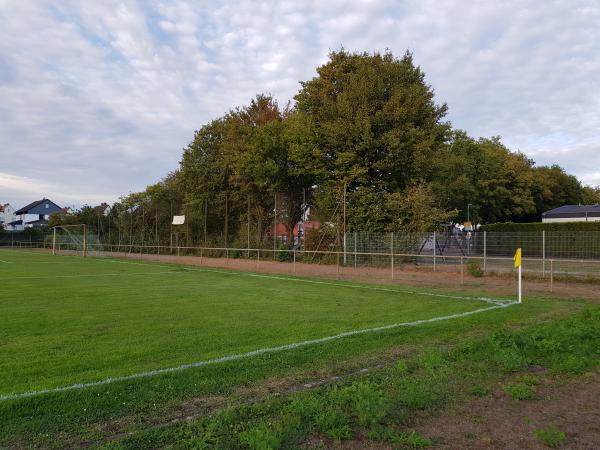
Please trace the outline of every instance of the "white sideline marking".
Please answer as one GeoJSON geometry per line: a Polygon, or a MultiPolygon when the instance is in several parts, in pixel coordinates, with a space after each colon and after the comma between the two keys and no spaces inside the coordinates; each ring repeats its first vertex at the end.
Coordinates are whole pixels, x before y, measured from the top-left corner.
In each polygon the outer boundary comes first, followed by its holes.
{"type": "Polygon", "coordinates": [[[13,264],[13,262],[11,261],[0,260],[0,263],[13,264]]]}
{"type": "Polygon", "coordinates": [[[370,328],[349,331],[334,335],[316,339],[302,341],[276,347],[270,347],[259,349],[245,353],[231,355],[182,365],[174,367],[158,369],[125,376],[108,378],[103,380],[60,387],[12,394],[0,395],[0,402],[4,401],[13,400],[47,394],[76,390],[119,382],[155,376],[215,364],[243,359],[265,354],[274,353],[297,348],[319,344],[343,338],[367,333],[376,332],[402,327],[417,326],[423,324],[460,318],[484,312],[517,304],[515,301],[507,304],[499,304],[466,312],[403,323],[399,323],[370,328]]]}

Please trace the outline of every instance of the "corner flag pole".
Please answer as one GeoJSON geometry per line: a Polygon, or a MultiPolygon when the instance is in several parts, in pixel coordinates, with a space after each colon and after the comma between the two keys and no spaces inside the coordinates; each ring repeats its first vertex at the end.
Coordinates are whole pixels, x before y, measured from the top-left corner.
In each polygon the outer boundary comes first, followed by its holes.
{"type": "Polygon", "coordinates": [[[518,270],[518,303],[522,303],[522,250],[521,248],[517,248],[514,258],[514,267],[519,269],[518,270]]]}

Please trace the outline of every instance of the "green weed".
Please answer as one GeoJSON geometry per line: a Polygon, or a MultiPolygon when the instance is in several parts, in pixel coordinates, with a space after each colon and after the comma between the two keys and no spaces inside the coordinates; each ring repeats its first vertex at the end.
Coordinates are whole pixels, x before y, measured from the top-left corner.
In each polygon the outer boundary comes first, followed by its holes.
{"type": "Polygon", "coordinates": [[[270,450],[279,448],[280,444],[280,441],[277,435],[273,432],[271,428],[265,424],[261,424],[257,426],[241,433],[239,436],[241,443],[253,450],[270,450]]]}
{"type": "Polygon", "coordinates": [[[519,400],[528,400],[536,398],[536,390],[530,385],[523,383],[512,383],[504,386],[504,390],[514,399],[519,400]]]}
{"type": "Polygon", "coordinates": [[[475,397],[485,397],[489,395],[490,393],[490,389],[485,387],[477,386],[473,388],[472,388],[470,392],[471,395],[475,397]]]}
{"type": "Polygon", "coordinates": [[[544,428],[535,430],[534,433],[537,439],[545,445],[551,448],[556,448],[563,444],[566,440],[566,434],[558,429],[553,425],[544,428]]]}
{"type": "Polygon", "coordinates": [[[467,271],[471,276],[476,277],[483,277],[483,271],[478,263],[474,261],[469,261],[467,264],[467,271]]]}

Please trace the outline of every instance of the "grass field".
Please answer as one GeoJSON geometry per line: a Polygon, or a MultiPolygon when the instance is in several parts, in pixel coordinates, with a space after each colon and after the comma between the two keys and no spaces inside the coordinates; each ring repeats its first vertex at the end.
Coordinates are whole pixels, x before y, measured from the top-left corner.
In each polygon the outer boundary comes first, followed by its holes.
{"type": "Polygon", "coordinates": [[[455,342],[460,336],[491,331],[508,324],[521,325],[582,310],[582,304],[557,300],[533,301],[507,307],[511,299],[485,299],[445,292],[268,275],[102,258],[56,257],[43,253],[0,250],[0,267],[2,326],[0,330],[0,444],[50,447],[102,440],[107,431],[100,424],[119,422],[125,430],[138,429],[141,418],[161,417],[183,402],[200,396],[230,393],[241,386],[250,386],[270,378],[293,375],[302,378],[308,371],[333,372],[358,365],[401,345],[416,346],[455,342]],[[398,324],[414,324],[345,336],[282,351],[258,354],[198,367],[179,367],[200,362],[380,327],[398,324]],[[170,368],[179,369],[156,374],[147,372],[170,368]],[[142,374],[141,378],[121,379],[142,374]],[[107,384],[89,385],[109,380],[107,384]]]}
{"type": "Polygon", "coordinates": [[[175,366],[335,335],[344,332],[451,315],[488,307],[490,304],[474,299],[437,296],[371,286],[238,273],[96,258],[56,257],[46,254],[2,251],[0,259],[0,279],[7,292],[0,301],[5,321],[0,352],[0,395],[4,395],[90,382],[175,366]]]}

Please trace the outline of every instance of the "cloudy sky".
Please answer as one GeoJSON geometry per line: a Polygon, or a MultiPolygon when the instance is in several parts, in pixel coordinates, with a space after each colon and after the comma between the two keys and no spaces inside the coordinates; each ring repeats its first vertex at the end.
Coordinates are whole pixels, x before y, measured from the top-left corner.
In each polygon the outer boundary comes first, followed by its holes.
{"type": "Polygon", "coordinates": [[[399,56],[409,48],[435,90],[438,102],[448,102],[451,123],[475,136],[500,135],[511,149],[524,151],[539,164],[559,163],[588,184],[600,185],[600,4],[597,0],[544,1],[382,0],[346,1],[88,1],[0,0],[0,202],[11,201],[16,207],[45,195],[63,206],[116,200],[119,196],[142,189],[176,168],[182,151],[201,125],[235,106],[246,104],[256,93],[271,92],[282,104],[293,98],[299,82],[315,76],[315,67],[326,61],[328,52],[344,46],[347,50],[390,50],[399,56]]]}

